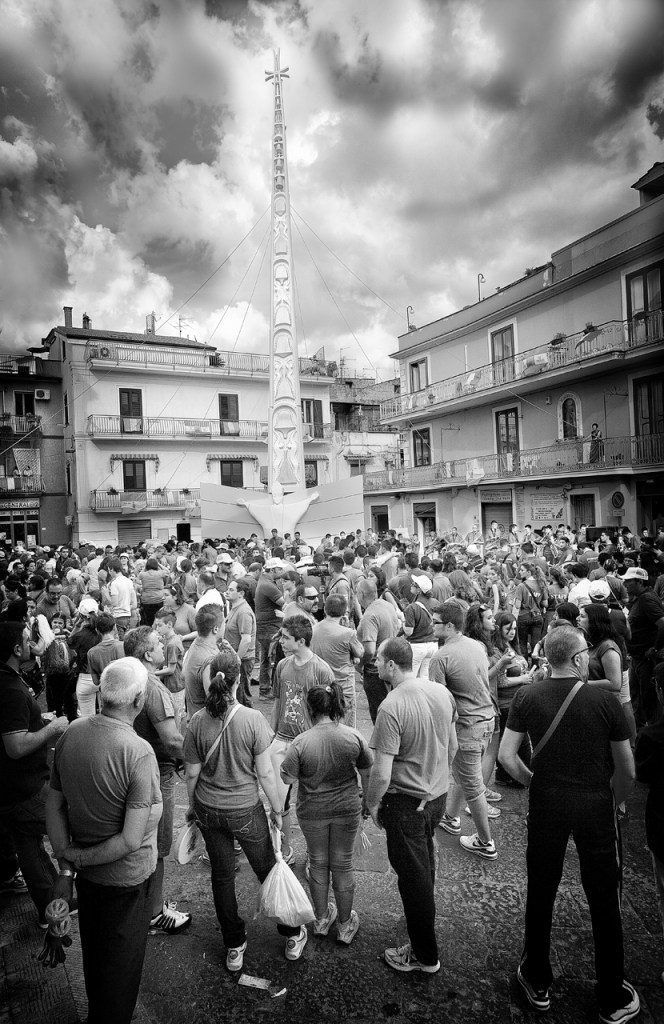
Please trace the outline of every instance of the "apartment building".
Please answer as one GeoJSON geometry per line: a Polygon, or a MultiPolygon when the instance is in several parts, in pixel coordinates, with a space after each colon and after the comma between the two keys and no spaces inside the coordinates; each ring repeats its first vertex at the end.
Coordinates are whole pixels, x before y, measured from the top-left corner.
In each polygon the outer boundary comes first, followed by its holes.
{"type": "Polygon", "coordinates": [[[48,350],[36,347],[23,354],[0,352],[0,540],[14,544],[20,540],[29,548],[38,544],[56,545],[70,539],[70,528],[66,521],[65,456],[63,438],[63,400],[60,364],[57,359],[50,359],[48,350]]]}
{"type": "MultiPolygon", "coordinates": [[[[201,539],[200,481],[264,492],[267,482],[267,445],[269,392],[269,355],[219,350],[187,338],[156,335],[153,315],[147,316],[144,334],[95,329],[89,316],[83,315],[81,327],[74,327],[72,309],[64,308],[64,325],[53,328],[45,342],[62,361],[64,386],[69,398],[65,431],[69,453],[69,507],[74,539],[97,543],[137,543],[146,538],[201,539]]],[[[312,487],[351,475],[353,467],[331,422],[330,390],[337,368],[324,360],[300,358],[302,416],[304,424],[306,485],[312,487]]],[[[391,433],[378,425],[377,436],[387,445],[391,433]]],[[[357,448],[360,453],[369,441],[360,437],[357,448]]]]}
{"type": "Polygon", "coordinates": [[[381,403],[381,422],[404,432],[404,466],[365,475],[366,520],[377,528],[405,528],[424,539],[436,532],[443,535],[454,526],[464,535],[480,535],[494,519],[506,530],[512,524],[627,525],[637,531],[664,514],[664,342],[662,314],[662,277],[664,273],[664,164],[657,164],[632,186],[639,194],[639,207],[555,252],[547,264],[526,270],[523,277],[475,304],[399,337],[400,393],[381,403]]]}

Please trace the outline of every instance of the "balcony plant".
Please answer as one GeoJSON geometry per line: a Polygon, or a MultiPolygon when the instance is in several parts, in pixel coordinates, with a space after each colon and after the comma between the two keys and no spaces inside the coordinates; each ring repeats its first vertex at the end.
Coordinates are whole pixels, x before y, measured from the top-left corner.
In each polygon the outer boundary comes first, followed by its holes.
{"type": "Polygon", "coordinates": [[[185,495],[189,495],[191,493],[189,488],[182,488],[181,491],[181,493],[185,495]]]}
{"type": "Polygon", "coordinates": [[[114,487],[110,487],[108,490],[108,494],[114,496],[118,494],[118,492],[114,487]]]}
{"type": "Polygon", "coordinates": [[[563,332],[557,332],[551,340],[551,344],[555,346],[563,344],[567,339],[567,335],[563,332]]]}
{"type": "Polygon", "coordinates": [[[156,495],[162,495],[163,493],[163,489],[159,487],[157,488],[155,488],[154,493],[156,495]]]}

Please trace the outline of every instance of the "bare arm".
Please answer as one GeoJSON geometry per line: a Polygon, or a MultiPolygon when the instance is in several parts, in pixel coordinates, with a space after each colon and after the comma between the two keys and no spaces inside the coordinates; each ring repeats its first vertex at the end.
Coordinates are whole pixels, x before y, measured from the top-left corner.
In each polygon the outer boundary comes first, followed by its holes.
{"type": "Polygon", "coordinates": [[[614,693],[619,693],[622,685],[622,663],[620,655],[617,651],[607,650],[600,659],[605,678],[597,680],[588,680],[589,685],[594,685],[614,693]]]}
{"type": "Polygon", "coordinates": [[[193,763],[187,762],[185,768],[185,776],[189,805],[185,816],[188,821],[194,820],[194,793],[198,780],[201,771],[203,766],[201,763],[193,763]]]}
{"type": "Polygon", "coordinates": [[[49,788],[46,801],[45,810],[46,829],[55,856],[61,869],[65,867],[73,868],[73,863],[65,859],[64,852],[69,846],[71,842],[71,835],[66,802],[63,792],[49,788]]]}
{"type": "Polygon", "coordinates": [[[278,827],[281,827],[281,818],[283,810],[277,786],[276,778],[269,751],[269,749],[255,756],[255,762],[256,772],[262,788],[268,798],[272,809],[271,818],[278,827]]]}
{"type": "Polygon", "coordinates": [[[525,734],[506,728],[501,742],[498,756],[501,763],[512,777],[527,787],[530,783],[533,774],[517,755],[525,734]]]}
{"type": "Polygon", "coordinates": [[[362,665],[366,665],[370,663],[374,657],[376,652],[376,645],[375,641],[363,641],[364,654],[362,660],[362,665]]]}
{"type": "Polygon", "coordinates": [[[65,716],[54,719],[41,730],[34,732],[23,731],[3,734],[2,738],[7,756],[13,760],[17,760],[34,752],[65,731],[69,724],[65,716]]]}
{"type": "Polygon", "coordinates": [[[74,864],[77,869],[98,865],[112,863],[139,849],[143,841],[151,809],[147,807],[133,808],[126,808],[122,831],[99,844],[89,847],[81,847],[73,843],[68,846],[65,852],[66,859],[74,864]]]}
{"type": "Polygon", "coordinates": [[[394,756],[376,750],[374,764],[371,769],[368,790],[366,798],[367,808],[375,824],[380,828],[378,816],[381,801],[387,790],[391,779],[392,768],[394,756]]]}
{"type": "Polygon", "coordinates": [[[633,788],[636,773],[633,756],[629,740],[614,741],[610,743],[614,767],[614,774],[611,781],[615,799],[617,804],[623,803],[633,788]]]}
{"type": "Polygon", "coordinates": [[[242,633],[237,652],[238,656],[241,660],[246,657],[252,646],[252,642],[251,633],[242,633]]]}
{"type": "Polygon", "coordinates": [[[183,738],[176,726],[175,718],[168,718],[163,721],[154,724],[162,744],[163,743],[167,753],[179,759],[182,759],[183,747],[183,738]]]}

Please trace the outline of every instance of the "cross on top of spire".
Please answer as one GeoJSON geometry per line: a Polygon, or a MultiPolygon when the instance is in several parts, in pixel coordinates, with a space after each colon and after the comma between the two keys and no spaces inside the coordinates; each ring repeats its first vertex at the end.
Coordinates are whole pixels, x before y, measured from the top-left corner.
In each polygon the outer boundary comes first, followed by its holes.
{"type": "Polygon", "coordinates": [[[265,71],[266,81],[269,81],[275,78],[289,78],[289,73],[288,75],[289,68],[280,69],[279,63],[280,61],[280,51],[277,49],[273,51],[274,55],[274,67],[273,72],[265,71]]]}

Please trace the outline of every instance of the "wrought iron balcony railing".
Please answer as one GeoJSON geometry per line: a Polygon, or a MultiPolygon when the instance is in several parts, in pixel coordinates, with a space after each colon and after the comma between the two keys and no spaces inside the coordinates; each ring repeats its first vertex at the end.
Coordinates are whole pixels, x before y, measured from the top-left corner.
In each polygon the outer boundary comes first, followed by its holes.
{"type": "Polygon", "coordinates": [[[548,447],[441,462],[426,466],[381,471],[365,475],[364,491],[396,490],[410,488],[426,488],[434,486],[474,485],[482,481],[511,478],[521,479],[530,476],[582,474],[611,470],[648,468],[664,464],[664,433],[651,435],[608,438],[596,443],[582,440],[564,442],[548,447]]]}
{"type": "Polygon", "coordinates": [[[19,475],[4,476],[0,477],[0,493],[5,494],[32,494],[43,493],[45,489],[43,478],[39,475],[25,474],[19,475]]]}
{"type": "MultiPolygon", "coordinates": [[[[197,351],[151,344],[127,343],[99,340],[86,343],[86,360],[106,366],[115,365],[125,367],[195,373],[203,372],[229,376],[267,376],[269,369],[269,355],[228,351],[197,351]]],[[[336,365],[327,361],[300,357],[300,375],[304,377],[329,379],[334,376],[336,365]]]]}
{"type": "Polygon", "coordinates": [[[6,436],[11,435],[23,435],[41,431],[41,417],[34,414],[30,414],[21,416],[5,413],[0,415],[0,435],[6,436]]]}
{"type": "Polygon", "coordinates": [[[381,418],[385,420],[425,410],[435,409],[440,405],[508,384],[515,386],[527,379],[547,372],[576,367],[603,356],[613,356],[664,341],[662,310],[627,321],[613,321],[592,330],[558,338],[510,357],[450,377],[418,391],[400,395],[381,403],[381,418]]]}
{"type": "Polygon", "coordinates": [[[200,488],[181,489],[173,488],[158,489],[137,491],[93,490],[90,496],[90,506],[95,512],[114,511],[134,513],[144,510],[167,508],[180,508],[200,504],[200,488]]]}
{"type": "Polygon", "coordinates": [[[135,434],[153,438],[244,438],[252,440],[267,439],[268,423],[250,420],[227,421],[216,419],[199,419],[179,417],[129,417],[117,415],[95,415],[88,416],[88,434],[93,437],[116,436],[135,434]]]}

